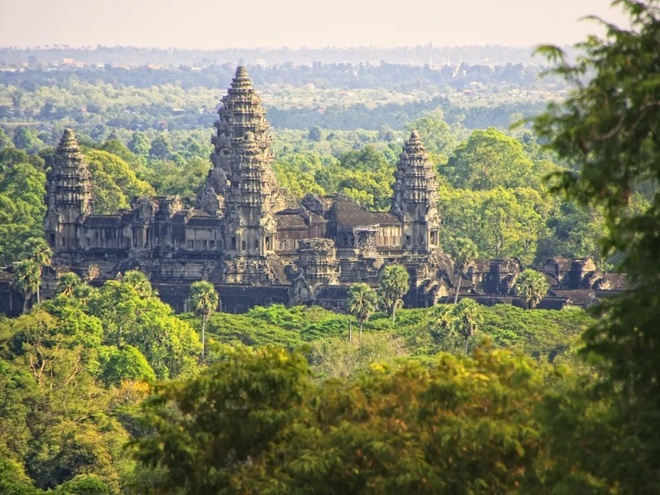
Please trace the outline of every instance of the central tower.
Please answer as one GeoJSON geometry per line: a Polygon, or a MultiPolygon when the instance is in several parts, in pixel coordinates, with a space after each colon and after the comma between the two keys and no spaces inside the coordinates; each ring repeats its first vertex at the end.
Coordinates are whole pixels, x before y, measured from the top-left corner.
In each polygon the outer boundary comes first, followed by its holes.
{"type": "Polygon", "coordinates": [[[260,283],[268,281],[267,273],[248,273],[252,270],[259,272],[268,272],[261,262],[274,253],[277,230],[274,214],[281,206],[279,191],[270,165],[272,160],[270,127],[265,117],[260,98],[253,88],[245,67],[239,66],[226,96],[222,97],[222,104],[218,112],[219,118],[215,123],[216,132],[212,139],[214,150],[211,157],[213,164],[202,199],[207,212],[223,218],[223,244],[228,263],[226,263],[226,281],[238,283],[260,283]],[[232,275],[234,264],[246,272],[237,276],[232,275]]]}

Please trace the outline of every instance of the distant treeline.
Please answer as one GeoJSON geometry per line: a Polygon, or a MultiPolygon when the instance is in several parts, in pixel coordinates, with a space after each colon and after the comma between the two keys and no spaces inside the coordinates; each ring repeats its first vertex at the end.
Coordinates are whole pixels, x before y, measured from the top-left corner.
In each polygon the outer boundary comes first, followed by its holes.
{"type": "MultiPolygon", "coordinates": [[[[539,80],[539,67],[516,64],[496,65],[466,64],[434,68],[428,65],[417,67],[408,65],[383,63],[379,65],[340,63],[319,63],[308,66],[299,66],[289,63],[271,67],[249,66],[250,77],[255,85],[260,87],[289,85],[298,86],[312,84],[319,88],[340,88],[353,89],[376,88],[392,88],[402,91],[412,91],[432,85],[438,88],[450,87],[457,91],[469,89],[477,83],[481,85],[513,85],[517,88],[530,90],[555,86],[555,81],[548,79],[539,80]]],[[[196,87],[217,88],[224,90],[228,85],[236,70],[236,63],[227,63],[192,69],[185,66],[173,68],[156,68],[145,66],[131,68],[119,67],[108,64],[102,67],[60,67],[56,68],[36,67],[31,69],[11,71],[0,71],[0,84],[19,86],[25,90],[33,90],[42,85],[63,85],[73,77],[80,81],[94,84],[100,81],[115,86],[120,85],[144,88],[169,84],[187,89],[196,87]]]]}
{"type": "Polygon", "coordinates": [[[424,46],[387,48],[367,47],[345,48],[328,47],[324,48],[302,48],[298,49],[274,48],[203,50],[142,48],[132,47],[107,47],[103,46],[78,48],[59,45],[30,48],[4,47],[0,49],[0,64],[46,64],[61,63],[63,59],[71,59],[90,64],[138,65],[155,64],[169,66],[202,66],[227,63],[235,65],[239,63],[255,64],[259,61],[264,61],[266,65],[282,64],[288,62],[299,64],[310,64],[314,62],[333,63],[346,62],[354,64],[370,62],[375,63],[385,62],[417,65],[451,63],[486,63],[493,64],[540,63],[540,59],[532,57],[533,47],[518,48],[499,46],[464,46],[440,47],[430,44],[424,46]]]}

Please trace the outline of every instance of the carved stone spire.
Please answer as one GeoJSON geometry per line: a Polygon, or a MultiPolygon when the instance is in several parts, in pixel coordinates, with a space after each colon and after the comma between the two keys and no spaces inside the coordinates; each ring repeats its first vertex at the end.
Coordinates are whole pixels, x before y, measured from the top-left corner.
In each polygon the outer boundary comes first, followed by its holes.
{"type": "MultiPolygon", "coordinates": [[[[276,231],[274,213],[283,206],[274,175],[270,165],[272,160],[270,126],[266,120],[260,97],[255,91],[244,67],[238,67],[235,76],[218,112],[219,118],[215,123],[216,133],[212,139],[214,150],[211,157],[214,166],[209,175],[203,197],[210,198],[211,188],[220,200],[216,202],[208,201],[204,203],[223,205],[223,209],[214,214],[224,217],[224,249],[229,256],[263,257],[274,252],[276,231]]],[[[212,213],[205,205],[200,203],[203,208],[212,213]]]]}
{"type": "Polygon", "coordinates": [[[414,250],[425,250],[438,245],[438,232],[440,220],[437,208],[438,197],[436,175],[422,142],[417,131],[412,131],[409,139],[405,144],[395,174],[395,184],[391,212],[399,217],[405,226],[404,247],[414,250]]]}
{"type": "Polygon", "coordinates": [[[79,247],[80,235],[80,226],[85,217],[91,213],[92,203],[90,173],[73,131],[65,128],[63,135],[55,153],[52,168],[48,175],[47,188],[47,212],[45,220],[45,228],[48,242],[53,248],[74,247],[79,247]]]}

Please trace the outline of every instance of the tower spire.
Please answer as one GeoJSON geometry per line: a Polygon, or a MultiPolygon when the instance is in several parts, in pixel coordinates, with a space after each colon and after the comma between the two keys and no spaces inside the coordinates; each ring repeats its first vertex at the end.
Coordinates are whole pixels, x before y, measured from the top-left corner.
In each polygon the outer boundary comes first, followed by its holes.
{"type": "Polygon", "coordinates": [[[47,183],[47,212],[44,225],[48,242],[53,249],[72,247],[79,247],[82,221],[92,210],[92,202],[90,176],[89,170],[72,129],[66,128],[55,153],[52,169],[48,174],[47,183]]]}
{"type": "Polygon", "coordinates": [[[437,207],[438,197],[436,175],[425,148],[417,131],[413,129],[408,140],[405,144],[397,166],[391,212],[399,217],[404,224],[404,247],[417,251],[426,251],[431,248],[438,246],[438,232],[440,224],[440,219],[437,207]]]}
{"type": "Polygon", "coordinates": [[[211,157],[213,164],[203,195],[205,204],[199,204],[210,213],[224,217],[224,245],[229,257],[260,259],[275,252],[275,241],[277,230],[274,213],[283,206],[275,178],[270,165],[272,160],[270,128],[259,96],[254,89],[245,67],[239,66],[226,95],[222,99],[222,104],[218,112],[219,119],[215,122],[216,132],[212,139],[214,150],[211,157]],[[214,196],[217,200],[209,201],[214,196]]]}

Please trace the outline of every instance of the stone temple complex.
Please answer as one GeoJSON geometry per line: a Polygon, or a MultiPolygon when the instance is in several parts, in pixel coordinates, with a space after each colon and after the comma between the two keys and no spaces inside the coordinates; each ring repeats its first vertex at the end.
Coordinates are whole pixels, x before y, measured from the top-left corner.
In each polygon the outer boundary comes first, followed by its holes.
{"type": "MultiPolygon", "coordinates": [[[[111,215],[94,215],[89,172],[72,130],[65,130],[48,177],[45,236],[54,253],[50,287],[60,273],[72,270],[82,275],[89,274],[96,284],[133,268],[144,272],[165,301],[178,310],[185,310],[190,283],[202,279],[212,282],[220,293],[224,311],[243,311],[257,304],[318,304],[335,309],[343,307],[349,285],[359,281],[376,285],[383,268],[392,262],[404,265],[411,275],[411,289],[405,299],[408,306],[430,306],[448,296],[457,281],[453,263],[439,245],[441,219],[438,209],[435,172],[417,132],[412,132],[404,147],[397,166],[390,212],[372,213],[344,195],[306,196],[294,209],[284,201],[272,172],[271,132],[259,99],[244,67],[239,67],[219,110],[213,137],[212,167],[194,207],[185,207],[177,197],[155,196],[134,199],[130,210],[111,215]]],[[[477,263],[463,278],[464,293],[473,297],[500,298],[509,296],[515,275],[522,269],[516,260],[496,260],[477,263]]],[[[592,288],[603,279],[586,262],[555,262],[548,268],[556,289],[592,288]]]]}

